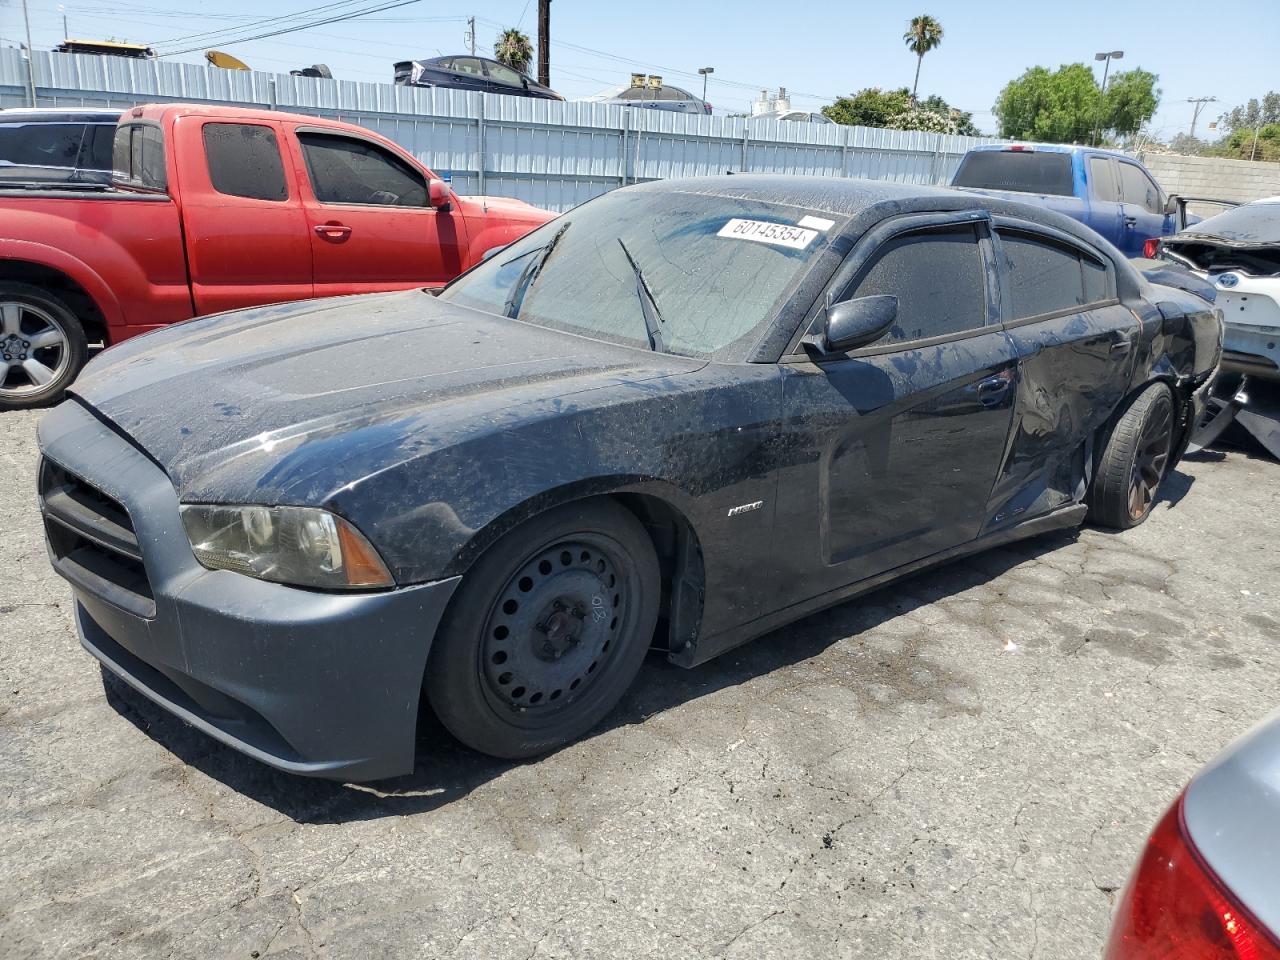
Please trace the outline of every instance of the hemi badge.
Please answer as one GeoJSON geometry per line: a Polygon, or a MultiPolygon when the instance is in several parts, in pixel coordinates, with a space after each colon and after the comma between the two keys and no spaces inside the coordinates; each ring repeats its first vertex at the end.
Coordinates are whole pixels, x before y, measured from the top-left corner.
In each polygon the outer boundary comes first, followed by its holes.
{"type": "Polygon", "coordinates": [[[751,512],[760,509],[763,505],[765,501],[761,500],[733,507],[728,512],[727,516],[731,518],[737,516],[751,512]]]}

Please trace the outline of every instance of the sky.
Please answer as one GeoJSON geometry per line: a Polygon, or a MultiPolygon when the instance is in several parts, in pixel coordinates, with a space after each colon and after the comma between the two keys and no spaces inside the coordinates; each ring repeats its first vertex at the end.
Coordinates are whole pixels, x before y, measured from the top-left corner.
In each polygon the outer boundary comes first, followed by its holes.
{"type": "MultiPolygon", "coordinates": [[[[997,132],[991,108],[1002,86],[1031,66],[1085,62],[1102,71],[1093,54],[1105,50],[1125,51],[1113,70],[1140,67],[1158,74],[1162,100],[1149,132],[1164,141],[1191,128],[1191,97],[1217,96],[1202,112],[1197,133],[1228,108],[1280,87],[1276,63],[1280,33],[1280,0],[1232,0],[1226,22],[1213,20],[1203,3],[1190,0],[1068,0],[1060,3],[965,0],[878,0],[806,0],[802,3],[718,2],[552,0],[552,86],[572,100],[627,82],[630,72],[660,73],[666,81],[701,94],[698,67],[714,66],[706,94],[718,112],[745,112],[761,88],[788,87],[794,109],[817,109],[835,97],[869,86],[910,86],[917,60],[903,45],[902,34],[913,14],[928,13],[940,21],[945,31],[942,46],[925,57],[920,77],[920,96],[935,94],[970,112],[983,132],[997,132]]],[[[465,52],[466,17],[477,17],[477,51],[488,55],[502,26],[518,26],[536,40],[537,0],[420,0],[365,17],[266,39],[239,42],[239,38],[311,15],[253,28],[254,20],[304,13],[329,4],[284,0],[27,0],[34,48],[50,49],[62,40],[64,13],[70,37],[126,39],[173,51],[192,45],[201,49],[170,58],[202,64],[205,45],[230,52],[256,69],[281,72],[323,61],[339,79],[390,82],[394,61],[465,52]],[[209,37],[179,38],[216,30],[228,32],[209,37]]],[[[24,40],[21,0],[0,0],[0,46],[24,40]]],[[[335,10],[374,6],[378,0],[350,0],[335,10]]]]}

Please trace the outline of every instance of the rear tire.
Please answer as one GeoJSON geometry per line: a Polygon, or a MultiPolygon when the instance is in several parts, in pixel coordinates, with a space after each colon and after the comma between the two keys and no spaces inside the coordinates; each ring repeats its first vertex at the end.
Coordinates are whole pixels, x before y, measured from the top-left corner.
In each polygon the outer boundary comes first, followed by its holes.
{"type": "Polygon", "coordinates": [[[78,375],[86,360],[87,342],[82,324],[65,302],[53,293],[32,285],[4,280],[0,285],[0,410],[26,409],[51,404],[61,399],[66,388],[78,375]]]}
{"type": "Polygon", "coordinates": [[[640,668],[655,630],[660,594],[659,568],[652,543],[642,524],[619,504],[603,499],[569,504],[531,519],[493,544],[464,576],[438,631],[428,662],[424,683],[429,703],[445,727],[461,742],[480,752],[507,760],[544,754],[587,733],[617,704],[640,668]]]}
{"type": "Polygon", "coordinates": [[[1170,460],[1175,419],[1174,399],[1168,385],[1154,382],[1139,393],[1116,421],[1104,447],[1087,496],[1088,518],[1093,523],[1115,529],[1129,529],[1144,522],[1154,506],[1157,490],[1170,460]]]}

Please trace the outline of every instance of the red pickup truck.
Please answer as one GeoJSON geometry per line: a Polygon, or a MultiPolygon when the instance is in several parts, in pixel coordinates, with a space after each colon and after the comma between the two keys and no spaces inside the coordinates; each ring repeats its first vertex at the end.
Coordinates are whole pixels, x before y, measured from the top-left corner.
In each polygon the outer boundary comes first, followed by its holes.
{"type": "Polygon", "coordinates": [[[513,241],[555,215],[511,198],[461,197],[397,145],[363,128],[327,119],[240,108],[165,104],[126,110],[114,135],[114,181],[110,189],[0,189],[0,409],[36,406],[57,399],[85,362],[88,342],[117,343],[131,336],[198,315],[278,301],[442,285],[480,260],[486,251],[513,241]]]}

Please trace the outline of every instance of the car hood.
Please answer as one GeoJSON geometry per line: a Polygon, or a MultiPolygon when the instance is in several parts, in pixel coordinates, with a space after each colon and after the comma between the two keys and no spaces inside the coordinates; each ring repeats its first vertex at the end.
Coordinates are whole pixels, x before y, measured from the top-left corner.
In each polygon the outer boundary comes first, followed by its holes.
{"type": "Polygon", "coordinates": [[[498,429],[513,416],[532,415],[570,394],[692,372],[704,362],[615,345],[462,308],[418,290],[275,305],[190,321],[127,342],[95,358],[69,392],[125,434],[166,470],[185,500],[274,503],[312,502],[375,471],[479,429],[498,429]]]}

